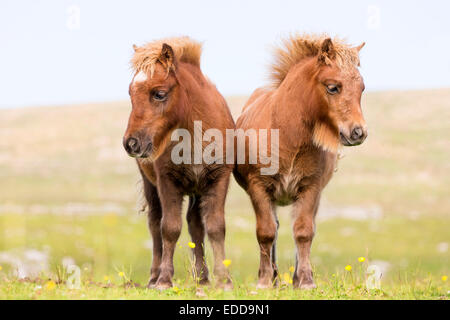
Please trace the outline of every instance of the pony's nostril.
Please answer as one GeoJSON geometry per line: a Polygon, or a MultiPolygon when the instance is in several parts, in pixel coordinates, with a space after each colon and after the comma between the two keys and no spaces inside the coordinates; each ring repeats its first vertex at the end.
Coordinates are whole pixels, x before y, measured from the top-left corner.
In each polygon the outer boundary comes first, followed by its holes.
{"type": "Polygon", "coordinates": [[[352,140],[357,140],[361,139],[363,135],[363,131],[361,127],[355,127],[352,131],[351,136],[352,140]]]}
{"type": "Polygon", "coordinates": [[[140,147],[137,139],[133,138],[130,138],[126,140],[125,147],[126,151],[131,154],[136,154],[140,151],[140,147]]]}
{"type": "Polygon", "coordinates": [[[132,149],[133,149],[137,142],[137,140],[133,138],[130,138],[128,141],[128,146],[132,149]]]}

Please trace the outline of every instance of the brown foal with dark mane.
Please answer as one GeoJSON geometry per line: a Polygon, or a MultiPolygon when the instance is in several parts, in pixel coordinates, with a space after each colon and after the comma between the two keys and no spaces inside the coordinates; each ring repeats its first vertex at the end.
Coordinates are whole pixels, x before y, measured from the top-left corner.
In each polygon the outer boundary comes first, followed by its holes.
{"type": "MultiPolygon", "coordinates": [[[[359,50],[364,46],[351,47],[338,39],[332,39],[323,35],[291,36],[276,53],[276,61],[272,67],[273,87],[257,89],[250,98],[237,122],[237,128],[248,129],[279,129],[279,148],[269,152],[278,153],[279,171],[273,175],[261,175],[260,170],[263,164],[238,164],[234,172],[235,178],[250,196],[256,215],[256,231],[260,249],[259,288],[271,287],[277,276],[276,255],[276,239],[278,224],[275,209],[277,205],[293,204],[293,233],[297,250],[295,271],[293,279],[293,286],[306,289],[315,287],[310,260],[310,250],[315,230],[315,216],[318,209],[321,192],[331,178],[337,159],[337,152],[340,145],[351,146],[361,144],[367,136],[367,132],[360,105],[364,84],[358,69],[359,63],[359,50]]],[[[247,154],[249,146],[245,146],[247,154]]]]}
{"type": "MultiPolygon", "coordinates": [[[[202,121],[203,130],[214,127],[225,135],[226,129],[234,129],[235,125],[225,100],[215,87],[201,72],[200,65],[201,45],[186,37],[166,39],[149,43],[141,47],[134,46],[135,52],[131,62],[135,73],[129,89],[132,105],[132,109],[123,143],[126,150],[130,156],[135,157],[143,180],[145,198],[148,205],[148,222],[153,241],[153,256],[149,286],[164,289],[171,287],[174,270],[173,261],[174,250],[181,231],[182,221],[181,215],[183,196],[189,195],[189,206],[187,214],[188,228],[194,244],[195,269],[194,273],[201,284],[208,283],[208,271],[204,255],[204,237],[207,233],[213,250],[215,263],[214,270],[218,285],[227,288],[232,286],[228,273],[222,262],[225,258],[224,240],[225,232],[224,206],[232,165],[214,163],[206,164],[202,158],[200,163],[193,164],[187,163],[175,164],[170,157],[175,143],[170,139],[174,130],[181,129],[194,135],[194,121],[202,121]]],[[[195,141],[188,141],[193,145],[195,141]]]]}

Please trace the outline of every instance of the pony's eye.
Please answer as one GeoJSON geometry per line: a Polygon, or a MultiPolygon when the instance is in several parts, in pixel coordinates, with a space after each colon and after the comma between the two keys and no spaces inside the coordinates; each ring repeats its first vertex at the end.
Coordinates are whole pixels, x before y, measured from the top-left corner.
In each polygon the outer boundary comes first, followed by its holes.
{"type": "Polygon", "coordinates": [[[334,85],[327,85],[326,88],[327,88],[327,92],[330,94],[335,94],[339,93],[339,89],[338,86],[334,85]]]}
{"type": "Polygon", "coordinates": [[[167,92],[162,90],[158,90],[153,93],[153,98],[158,101],[162,101],[166,100],[167,96],[167,92]]]}

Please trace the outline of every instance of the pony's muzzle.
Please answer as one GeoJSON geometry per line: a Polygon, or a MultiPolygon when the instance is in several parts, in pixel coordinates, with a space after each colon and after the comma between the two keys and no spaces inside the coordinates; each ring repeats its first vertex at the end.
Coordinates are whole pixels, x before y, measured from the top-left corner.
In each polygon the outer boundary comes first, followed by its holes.
{"type": "Polygon", "coordinates": [[[351,133],[351,139],[354,141],[359,141],[364,139],[365,137],[364,131],[362,127],[358,126],[356,127],[354,127],[351,133]]]}
{"type": "Polygon", "coordinates": [[[127,139],[124,139],[124,147],[127,152],[130,156],[134,156],[140,153],[140,145],[138,139],[131,137],[127,139]]]}
{"type": "Polygon", "coordinates": [[[344,133],[341,130],[340,135],[341,143],[345,146],[354,146],[359,145],[364,142],[367,136],[367,131],[364,127],[357,125],[350,130],[350,134],[348,135],[344,133]]]}
{"type": "Polygon", "coordinates": [[[124,138],[123,143],[125,149],[128,154],[132,157],[140,158],[144,158],[148,157],[150,152],[151,152],[152,147],[152,143],[150,142],[144,146],[144,145],[140,139],[134,137],[130,137],[128,138],[124,138]]]}

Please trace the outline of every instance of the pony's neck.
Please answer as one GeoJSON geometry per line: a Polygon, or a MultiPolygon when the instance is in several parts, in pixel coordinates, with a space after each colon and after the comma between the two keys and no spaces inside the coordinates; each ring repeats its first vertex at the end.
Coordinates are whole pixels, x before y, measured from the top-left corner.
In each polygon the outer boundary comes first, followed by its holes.
{"type": "Polygon", "coordinates": [[[292,148],[298,148],[302,146],[315,146],[330,152],[336,153],[340,145],[339,136],[339,132],[336,126],[328,115],[328,105],[317,89],[316,77],[318,70],[316,66],[316,58],[313,57],[304,61],[300,62],[289,71],[286,77],[277,90],[276,95],[277,106],[274,110],[275,125],[280,129],[280,134],[283,135],[283,131],[290,133],[283,136],[290,144],[292,148]]]}
{"type": "Polygon", "coordinates": [[[193,133],[194,127],[194,121],[201,120],[204,128],[208,128],[212,126],[204,115],[208,113],[208,109],[209,103],[207,99],[208,89],[208,82],[199,67],[188,63],[180,63],[177,76],[180,86],[180,97],[179,106],[182,111],[179,116],[179,126],[193,133]]]}

